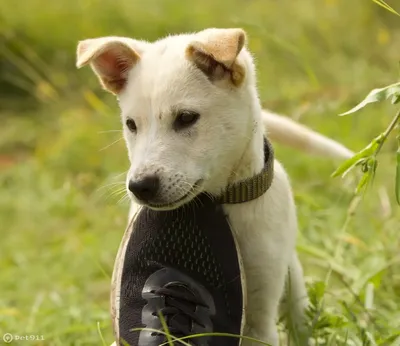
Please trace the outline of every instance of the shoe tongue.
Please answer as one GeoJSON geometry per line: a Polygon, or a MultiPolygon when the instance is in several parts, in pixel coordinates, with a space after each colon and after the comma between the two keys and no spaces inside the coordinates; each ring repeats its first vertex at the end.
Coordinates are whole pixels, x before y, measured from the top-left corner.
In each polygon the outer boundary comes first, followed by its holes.
{"type": "MultiPolygon", "coordinates": [[[[178,314],[170,317],[168,322],[172,325],[178,324],[187,327],[188,331],[192,329],[192,322],[190,318],[189,317],[182,314],[178,314]]],[[[174,335],[175,337],[179,337],[178,335],[174,335]]],[[[182,337],[187,335],[181,335],[182,337]]]]}
{"type": "MultiPolygon", "coordinates": [[[[168,317],[167,323],[173,324],[177,323],[184,326],[189,330],[193,330],[193,323],[192,319],[188,316],[182,313],[168,317]]],[[[167,285],[169,289],[172,289],[185,295],[192,294],[192,292],[183,285],[176,284],[167,285]]],[[[179,300],[179,304],[184,304],[187,309],[195,312],[196,308],[196,304],[188,301],[179,300]]],[[[174,304],[169,302],[177,298],[170,297],[166,297],[166,305],[170,305],[174,306],[174,304]]],[[[186,336],[185,334],[181,336],[186,336]]]]}

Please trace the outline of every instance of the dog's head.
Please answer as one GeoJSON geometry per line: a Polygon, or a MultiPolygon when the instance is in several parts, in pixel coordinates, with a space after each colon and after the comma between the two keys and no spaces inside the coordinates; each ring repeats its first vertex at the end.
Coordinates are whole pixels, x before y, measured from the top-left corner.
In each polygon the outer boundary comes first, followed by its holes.
{"type": "Polygon", "coordinates": [[[120,37],[107,37],[83,40],[78,44],[77,67],[90,64],[104,88],[117,96],[121,110],[124,133],[131,165],[127,178],[127,187],[131,195],[137,202],[159,209],[172,209],[184,204],[203,191],[216,194],[224,189],[251,136],[254,127],[252,115],[253,109],[258,103],[252,59],[245,47],[245,32],[240,29],[209,29],[193,34],[171,36],[152,43],[120,37]]]}

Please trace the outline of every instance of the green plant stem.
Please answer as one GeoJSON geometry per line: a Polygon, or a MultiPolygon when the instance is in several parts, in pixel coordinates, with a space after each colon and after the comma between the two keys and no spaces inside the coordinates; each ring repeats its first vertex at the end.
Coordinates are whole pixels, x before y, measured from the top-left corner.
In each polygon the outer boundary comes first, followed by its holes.
{"type": "Polygon", "coordinates": [[[390,134],[393,130],[399,121],[400,119],[400,109],[396,114],[387,128],[383,134],[382,139],[379,144],[378,148],[376,149],[374,157],[375,156],[378,156],[377,155],[380,151],[383,145],[387,139],[390,134]]]}

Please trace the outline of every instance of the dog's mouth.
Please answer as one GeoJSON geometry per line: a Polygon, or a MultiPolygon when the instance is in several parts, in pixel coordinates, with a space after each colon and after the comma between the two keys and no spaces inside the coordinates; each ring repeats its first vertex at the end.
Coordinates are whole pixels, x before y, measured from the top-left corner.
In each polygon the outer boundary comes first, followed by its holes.
{"type": "Polygon", "coordinates": [[[171,210],[176,209],[181,206],[187,203],[193,199],[197,197],[197,196],[201,191],[202,184],[204,180],[200,179],[195,182],[187,192],[183,196],[172,202],[164,203],[166,204],[160,203],[151,203],[147,202],[145,205],[150,208],[156,210],[171,210]]]}

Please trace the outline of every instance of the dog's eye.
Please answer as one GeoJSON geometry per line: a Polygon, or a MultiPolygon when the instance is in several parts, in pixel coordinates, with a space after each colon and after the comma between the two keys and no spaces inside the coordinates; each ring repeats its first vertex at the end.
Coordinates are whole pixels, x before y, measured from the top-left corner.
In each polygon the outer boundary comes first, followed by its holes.
{"type": "Polygon", "coordinates": [[[129,118],[126,121],[126,125],[131,132],[136,132],[137,130],[136,124],[135,123],[133,119],[129,118]]]}
{"type": "Polygon", "coordinates": [[[181,111],[176,118],[174,125],[175,130],[178,130],[186,128],[192,125],[197,121],[200,116],[198,113],[190,111],[181,111]]]}

